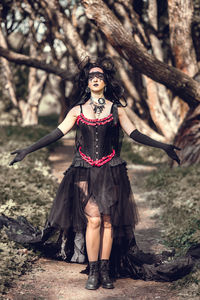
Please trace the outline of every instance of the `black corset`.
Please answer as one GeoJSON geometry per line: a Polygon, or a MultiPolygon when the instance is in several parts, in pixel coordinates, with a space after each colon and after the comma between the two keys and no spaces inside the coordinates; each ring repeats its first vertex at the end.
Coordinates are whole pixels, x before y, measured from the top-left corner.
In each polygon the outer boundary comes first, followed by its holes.
{"type": "Polygon", "coordinates": [[[101,126],[98,122],[96,125],[89,125],[85,123],[83,123],[80,119],[79,124],[82,135],[82,141],[81,150],[84,154],[88,156],[94,160],[98,160],[105,156],[110,155],[113,149],[112,146],[111,130],[110,130],[112,119],[110,118],[108,122],[101,126]]]}
{"type": "Polygon", "coordinates": [[[110,155],[113,151],[112,138],[112,134],[113,118],[112,114],[105,118],[96,120],[94,119],[86,119],[82,113],[77,119],[77,123],[81,132],[81,140],[77,150],[79,151],[88,157],[89,157],[94,161],[98,160],[106,156],[110,155]]]}
{"type": "Polygon", "coordinates": [[[95,166],[99,167],[103,165],[108,162],[113,166],[120,164],[125,162],[120,158],[121,143],[122,137],[120,135],[121,129],[118,120],[117,106],[113,105],[111,111],[110,115],[104,118],[100,119],[89,119],[84,116],[81,108],[81,113],[77,119],[76,148],[76,153],[72,164],[76,167],[88,167],[95,166]]]}

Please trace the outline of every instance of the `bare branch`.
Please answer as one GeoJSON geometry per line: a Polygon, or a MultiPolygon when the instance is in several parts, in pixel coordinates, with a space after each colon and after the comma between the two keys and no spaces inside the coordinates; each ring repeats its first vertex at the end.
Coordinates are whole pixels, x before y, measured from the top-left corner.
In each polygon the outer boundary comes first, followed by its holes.
{"type": "Polygon", "coordinates": [[[0,56],[1,56],[12,62],[16,63],[20,65],[24,65],[35,68],[43,70],[49,73],[52,73],[60,77],[65,80],[73,80],[74,76],[74,74],[66,70],[56,66],[54,66],[43,61],[30,57],[26,55],[17,53],[6,49],[2,47],[0,47],[0,56]]]}

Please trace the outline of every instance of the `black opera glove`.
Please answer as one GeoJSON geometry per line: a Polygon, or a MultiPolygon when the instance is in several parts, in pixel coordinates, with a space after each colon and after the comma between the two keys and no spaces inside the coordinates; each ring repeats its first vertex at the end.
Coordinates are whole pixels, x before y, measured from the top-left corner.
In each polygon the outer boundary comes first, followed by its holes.
{"type": "Polygon", "coordinates": [[[131,138],[136,141],[142,144],[157,148],[163,149],[168,155],[170,158],[174,160],[180,165],[180,160],[175,151],[173,150],[181,150],[181,149],[171,144],[166,144],[155,140],[141,133],[136,129],[137,130],[132,131],[130,135],[131,138]]]}
{"type": "Polygon", "coordinates": [[[43,137],[38,141],[32,145],[26,148],[17,150],[11,153],[11,155],[16,154],[17,154],[15,158],[11,161],[9,165],[13,165],[15,163],[20,161],[24,159],[26,155],[37,150],[49,145],[50,144],[57,141],[59,139],[64,136],[63,132],[58,128],[57,128],[49,134],[43,137]]]}

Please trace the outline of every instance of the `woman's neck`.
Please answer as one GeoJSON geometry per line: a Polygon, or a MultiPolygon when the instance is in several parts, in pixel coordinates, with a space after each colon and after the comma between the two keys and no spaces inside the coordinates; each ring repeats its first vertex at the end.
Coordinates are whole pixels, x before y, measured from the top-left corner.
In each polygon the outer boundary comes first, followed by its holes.
{"type": "Polygon", "coordinates": [[[102,92],[91,92],[91,97],[94,99],[104,98],[104,96],[102,92]]]}

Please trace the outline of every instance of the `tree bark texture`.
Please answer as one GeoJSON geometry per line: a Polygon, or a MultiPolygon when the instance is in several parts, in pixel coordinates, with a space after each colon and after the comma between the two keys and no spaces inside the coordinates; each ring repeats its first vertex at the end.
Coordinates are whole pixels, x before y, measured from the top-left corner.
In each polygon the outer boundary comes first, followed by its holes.
{"type": "Polygon", "coordinates": [[[130,32],[125,31],[120,22],[102,0],[82,0],[88,18],[95,20],[99,28],[100,28],[114,48],[118,51],[120,55],[124,58],[134,67],[144,74],[156,81],[165,85],[172,90],[188,103],[189,106],[194,107],[200,102],[200,89],[198,84],[188,76],[182,72],[158,60],[147,52],[134,40],[130,32]]]}
{"type": "MultiPolygon", "coordinates": [[[[198,72],[198,66],[192,39],[192,34],[191,30],[192,20],[194,9],[192,0],[168,0],[169,30],[170,28],[170,40],[171,48],[173,55],[174,62],[176,67],[186,74],[192,77],[198,72]]],[[[186,115],[189,107],[180,100],[179,99],[180,105],[180,111],[181,123],[186,115]]]]}
{"type": "MultiPolygon", "coordinates": [[[[171,110],[169,95],[165,86],[157,83],[150,78],[144,75],[146,82],[146,86],[148,98],[147,101],[152,119],[157,127],[170,142],[176,133],[178,128],[178,123],[171,110]]],[[[158,30],[157,13],[157,0],[149,0],[148,5],[148,12],[149,24],[151,25],[155,32],[158,30]]],[[[152,51],[154,55],[158,60],[163,61],[163,52],[160,41],[153,31],[150,31],[149,38],[151,43],[152,51]]]]}
{"type": "Polygon", "coordinates": [[[165,137],[161,135],[148,126],[144,121],[140,119],[137,115],[131,108],[127,106],[125,109],[128,116],[133,123],[134,123],[138,130],[147,135],[149,135],[153,138],[162,142],[166,142],[166,141],[165,137]]]}
{"type": "MultiPolygon", "coordinates": [[[[4,68],[4,73],[7,80],[7,84],[10,96],[11,102],[12,100],[13,105],[17,107],[18,105],[15,90],[15,86],[13,80],[12,72],[10,66],[9,61],[2,57],[1,58],[2,64],[4,68]]],[[[7,48],[7,43],[2,31],[1,26],[0,24],[0,45],[1,45],[5,48],[5,52],[6,51],[8,47],[7,48]]]]}
{"type": "MultiPolygon", "coordinates": [[[[125,86],[128,91],[130,95],[127,100],[128,106],[126,109],[127,114],[131,120],[136,126],[139,129],[144,133],[144,132],[161,141],[166,141],[166,139],[170,139],[169,134],[170,134],[170,130],[168,130],[166,135],[164,134],[165,137],[159,134],[147,125],[143,120],[139,118],[131,108],[133,107],[129,105],[129,103],[133,103],[133,101],[140,101],[140,97],[133,83],[130,79],[128,75],[123,66],[118,54],[112,46],[108,43],[107,44],[107,48],[109,53],[118,69],[119,74],[124,86],[125,86]]],[[[153,82],[149,77],[148,79],[152,82],[153,82]]],[[[154,101],[152,101],[152,106],[154,103],[154,101]]],[[[151,105],[149,105],[150,110],[151,109],[151,105]]],[[[153,111],[155,111],[154,107],[153,106],[153,111]]],[[[164,127],[164,121],[162,124],[163,124],[164,127]]],[[[160,129],[160,126],[157,127],[160,129]]],[[[157,97],[157,93],[155,96],[157,97]]],[[[155,100],[155,98],[152,99],[155,100]]],[[[155,124],[158,125],[160,124],[155,124]]],[[[162,130],[161,131],[163,134],[162,130]]]]}
{"type": "Polygon", "coordinates": [[[185,120],[180,127],[177,135],[175,138],[175,144],[182,149],[179,153],[180,158],[181,162],[181,165],[189,165],[196,164],[200,163],[200,104],[196,109],[192,110],[192,108],[188,113],[185,119],[185,120]]]}
{"type": "MultiPolygon", "coordinates": [[[[143,75],[146,85],[147,97],[146,102],[148,106],[151,117],[154,123],[160,132],[165,136],[166,140],[171,141],[174,137],[175,133],[177,132],[178,124],[177,120],[172,113],[171,110],[169,97],[165,86],[158,84],[147,76],[143,75]]],[[[135,19],[136,17],[131,8],[131,5],[128,5],[126,1],[119,0],[120,4],[118,3],[114,3],[118,13],[123,17],[123,25],[126,30],[130,32],[134,31],[136,35],[134,35],[140,45],[143,46],[143,41],[147,40],[144,34],[138,34],[138,30],[140,23],[138,19],[136,24],[132,19],[130,20],[128,13],[135,19]],[[128,10],[128,12],[124,8],[125,6],[128,10]]],[[[130,95],[136,100],[137,105],[139,104],[140,98],[134,85],[131,81],[124,69],[120,64],[118,70],[122,79],[124,85],[127,89],[130,95]]],[[[152,50],[156,58],[163,61],[163,51],[159,40],[152,31],[149,35],[149,38],[151,42],[152,50]]],[[[156,0],[150,0],[148,9],[149,17],[149,22],[156,32],[157,30],[157,4],[156,0]]],[[[109,53],[114,52],[113,46],[108,46],[109,53]],[[111,48],[113,49],[111,52],[111,48]]],[[[115,51],[113,55],[117,56],[115,51]]]]}
{"type": "MultiPolygon", "coordinates": [[[[194,9],[192,0],[168,0],[169,27],[170,29],[170,42],[174,60],[176,67],[186,74],[192,77],[198,72],[198,66],[194,49],[193,45],[191,28],[194,9]]],[[[200,126],[199,122],[200,118],[200,105],[195,109],[189,109],[188,105],[184,103],[179,99],[180,106],[179,110],[180,114],[181,127],[179,129],[175,138],[175,142],[182,150],[180,153],[181,164],[185,165],[189,165],[200,162],[200,126]]]]}
{"type": "Polygon", "coordinates": [[[192,78],[198,71],[198,67],[194,48],[192,38],[191,26],[192,22],[193,12],[194,8],[193,7],[193,0],[168,0],[169,30],[170,28],[170,42],[174,60],[175,62],[175,66],[183,72],[187,74],[192,78]]]}
{"type": "Polygon", "coordinates": [[[167,114],[164,114],[162,108],[160,104],[158,92],[156,83],[150,78],[145,76],[146,81],[147,95],[147,101],[146,99],[149,108],[152,119],[159,130],[166,138],[169,142],[174,136],[175,132],[173,132],[173,130],[170,125],[171,125],[167,117],[167,114]]]}
{"type": "Polygon", "coordinates": [[[37,78],[37,73],[38,71],[36,69],[30,68],[29,73],[29,82],[28,86],[29,88],[29,92],[27,100],[27,102],[23,101],[24,100],[19,101],[19,107],[22,114],[22,126],[28,126],[37,125],[38,123],[38,108],[43,95],[43,93],[47,77],[47,73],[42,74],[39,78],[39,81],[37,78]]]}

